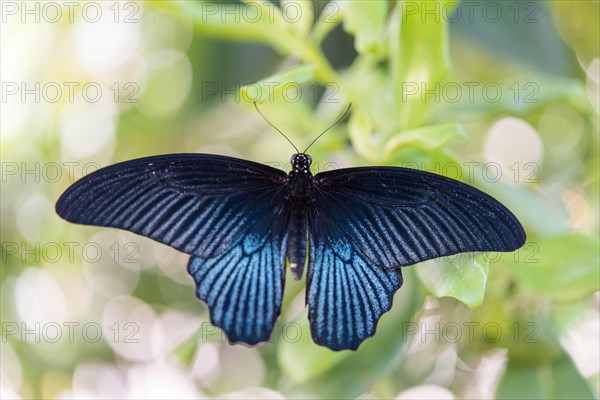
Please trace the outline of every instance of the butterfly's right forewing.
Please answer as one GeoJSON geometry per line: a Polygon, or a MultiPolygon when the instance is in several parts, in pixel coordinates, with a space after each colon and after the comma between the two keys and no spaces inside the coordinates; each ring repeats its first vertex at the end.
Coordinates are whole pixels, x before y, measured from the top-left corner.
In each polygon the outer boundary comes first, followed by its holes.
{"type": "Polygon", "coordinates": [[[392,167],[361,167],[326,172],[315,175],[314,206],[315,212],[330,220],[377,265],[385,269],[393,269],[430,259],[463,252],[486,251],[514,251],[525,243],[525,232],[516,217],[499,202],[490,196],[468,185],[439,175],[412,169],[392,167]]]}

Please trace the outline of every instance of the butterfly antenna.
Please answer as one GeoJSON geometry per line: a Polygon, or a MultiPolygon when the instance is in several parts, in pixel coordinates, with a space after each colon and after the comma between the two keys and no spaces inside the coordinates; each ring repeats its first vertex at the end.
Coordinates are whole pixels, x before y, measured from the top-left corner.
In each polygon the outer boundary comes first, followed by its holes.
{"type": "Polygon", "coordinates": [[[297,153],[300,153],[298,149],[288,137],[280,130],[269,121],[262,113],[259,109],[257,104],[258,103],[254,102],[254,106],[257,111],[266,122],[272,127],[279,132],[282,136],[286,138],[291,145],[293,146],[297,153]]]}
{"type": "Polygon", "coordinates": [[[304,151],[305,154],[307,150],[324,134],[330,129],[341,121],[348,112],[350,110],[352,103],[350,103],[347,108],[344,112],[335,122],[316,137],[309,145],[304,151]]]}

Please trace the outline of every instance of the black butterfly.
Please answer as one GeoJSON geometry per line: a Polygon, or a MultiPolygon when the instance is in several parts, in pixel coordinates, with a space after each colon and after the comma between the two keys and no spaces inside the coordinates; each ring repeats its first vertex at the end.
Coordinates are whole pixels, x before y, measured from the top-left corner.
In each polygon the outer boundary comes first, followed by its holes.
{"type": "Polygon", "coordinates": [[[374,335],[379,317],[391,308],[393,295],[402,285],[401,267],[438,257],[472,251],[513,251],[525,243],[525,232],[516,217],[495,199],[468,185],[436,174],[398,167],[360,167],[310,174],[311,156],[301,151],[291,157],[292,170],[289,174],[266,165],[230,157],[206,154],[175,154],[150,157],[124,162],[96,171],[73,184],[58,200],[56,210],[61,217],[74,223],[120,228],[151,238],[191,255],[187,268],[197,285],[196,295],[208,305],[213,324],[223,329],[231,342],[257,343],[268,340],[281,308],[286,258],[295,279],[301,279],[307,258],[308,264],[306,299],[314,342],[334,350],[356,349],[364,339],[374,335]]]}

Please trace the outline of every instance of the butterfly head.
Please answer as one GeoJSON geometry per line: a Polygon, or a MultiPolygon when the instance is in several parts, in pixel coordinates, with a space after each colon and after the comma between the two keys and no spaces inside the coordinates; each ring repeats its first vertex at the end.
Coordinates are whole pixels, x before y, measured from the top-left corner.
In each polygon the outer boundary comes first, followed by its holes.
{"type": "Polygon", "coordinates": [[[310,174],[310,166],[312,162],[312,159],[310,155],[303,153],[299,153],[292,155],[290,160],[292,167],[293,172],[297,174],[310,174]]]}

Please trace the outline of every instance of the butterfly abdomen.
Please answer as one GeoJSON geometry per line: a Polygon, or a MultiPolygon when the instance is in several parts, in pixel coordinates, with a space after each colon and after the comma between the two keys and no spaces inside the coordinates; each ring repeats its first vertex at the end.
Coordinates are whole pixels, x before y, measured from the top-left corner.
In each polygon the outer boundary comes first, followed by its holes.
{"type": "Polygon", "coordinates": [[[306,209],[298,207],[292,209],[290,213],[286,254],[290,264],[290,268],[292,272],[294,279],[298,280],[301,279],[306,259],[307,237],[307,230],[308,226],[306,209]]]}

